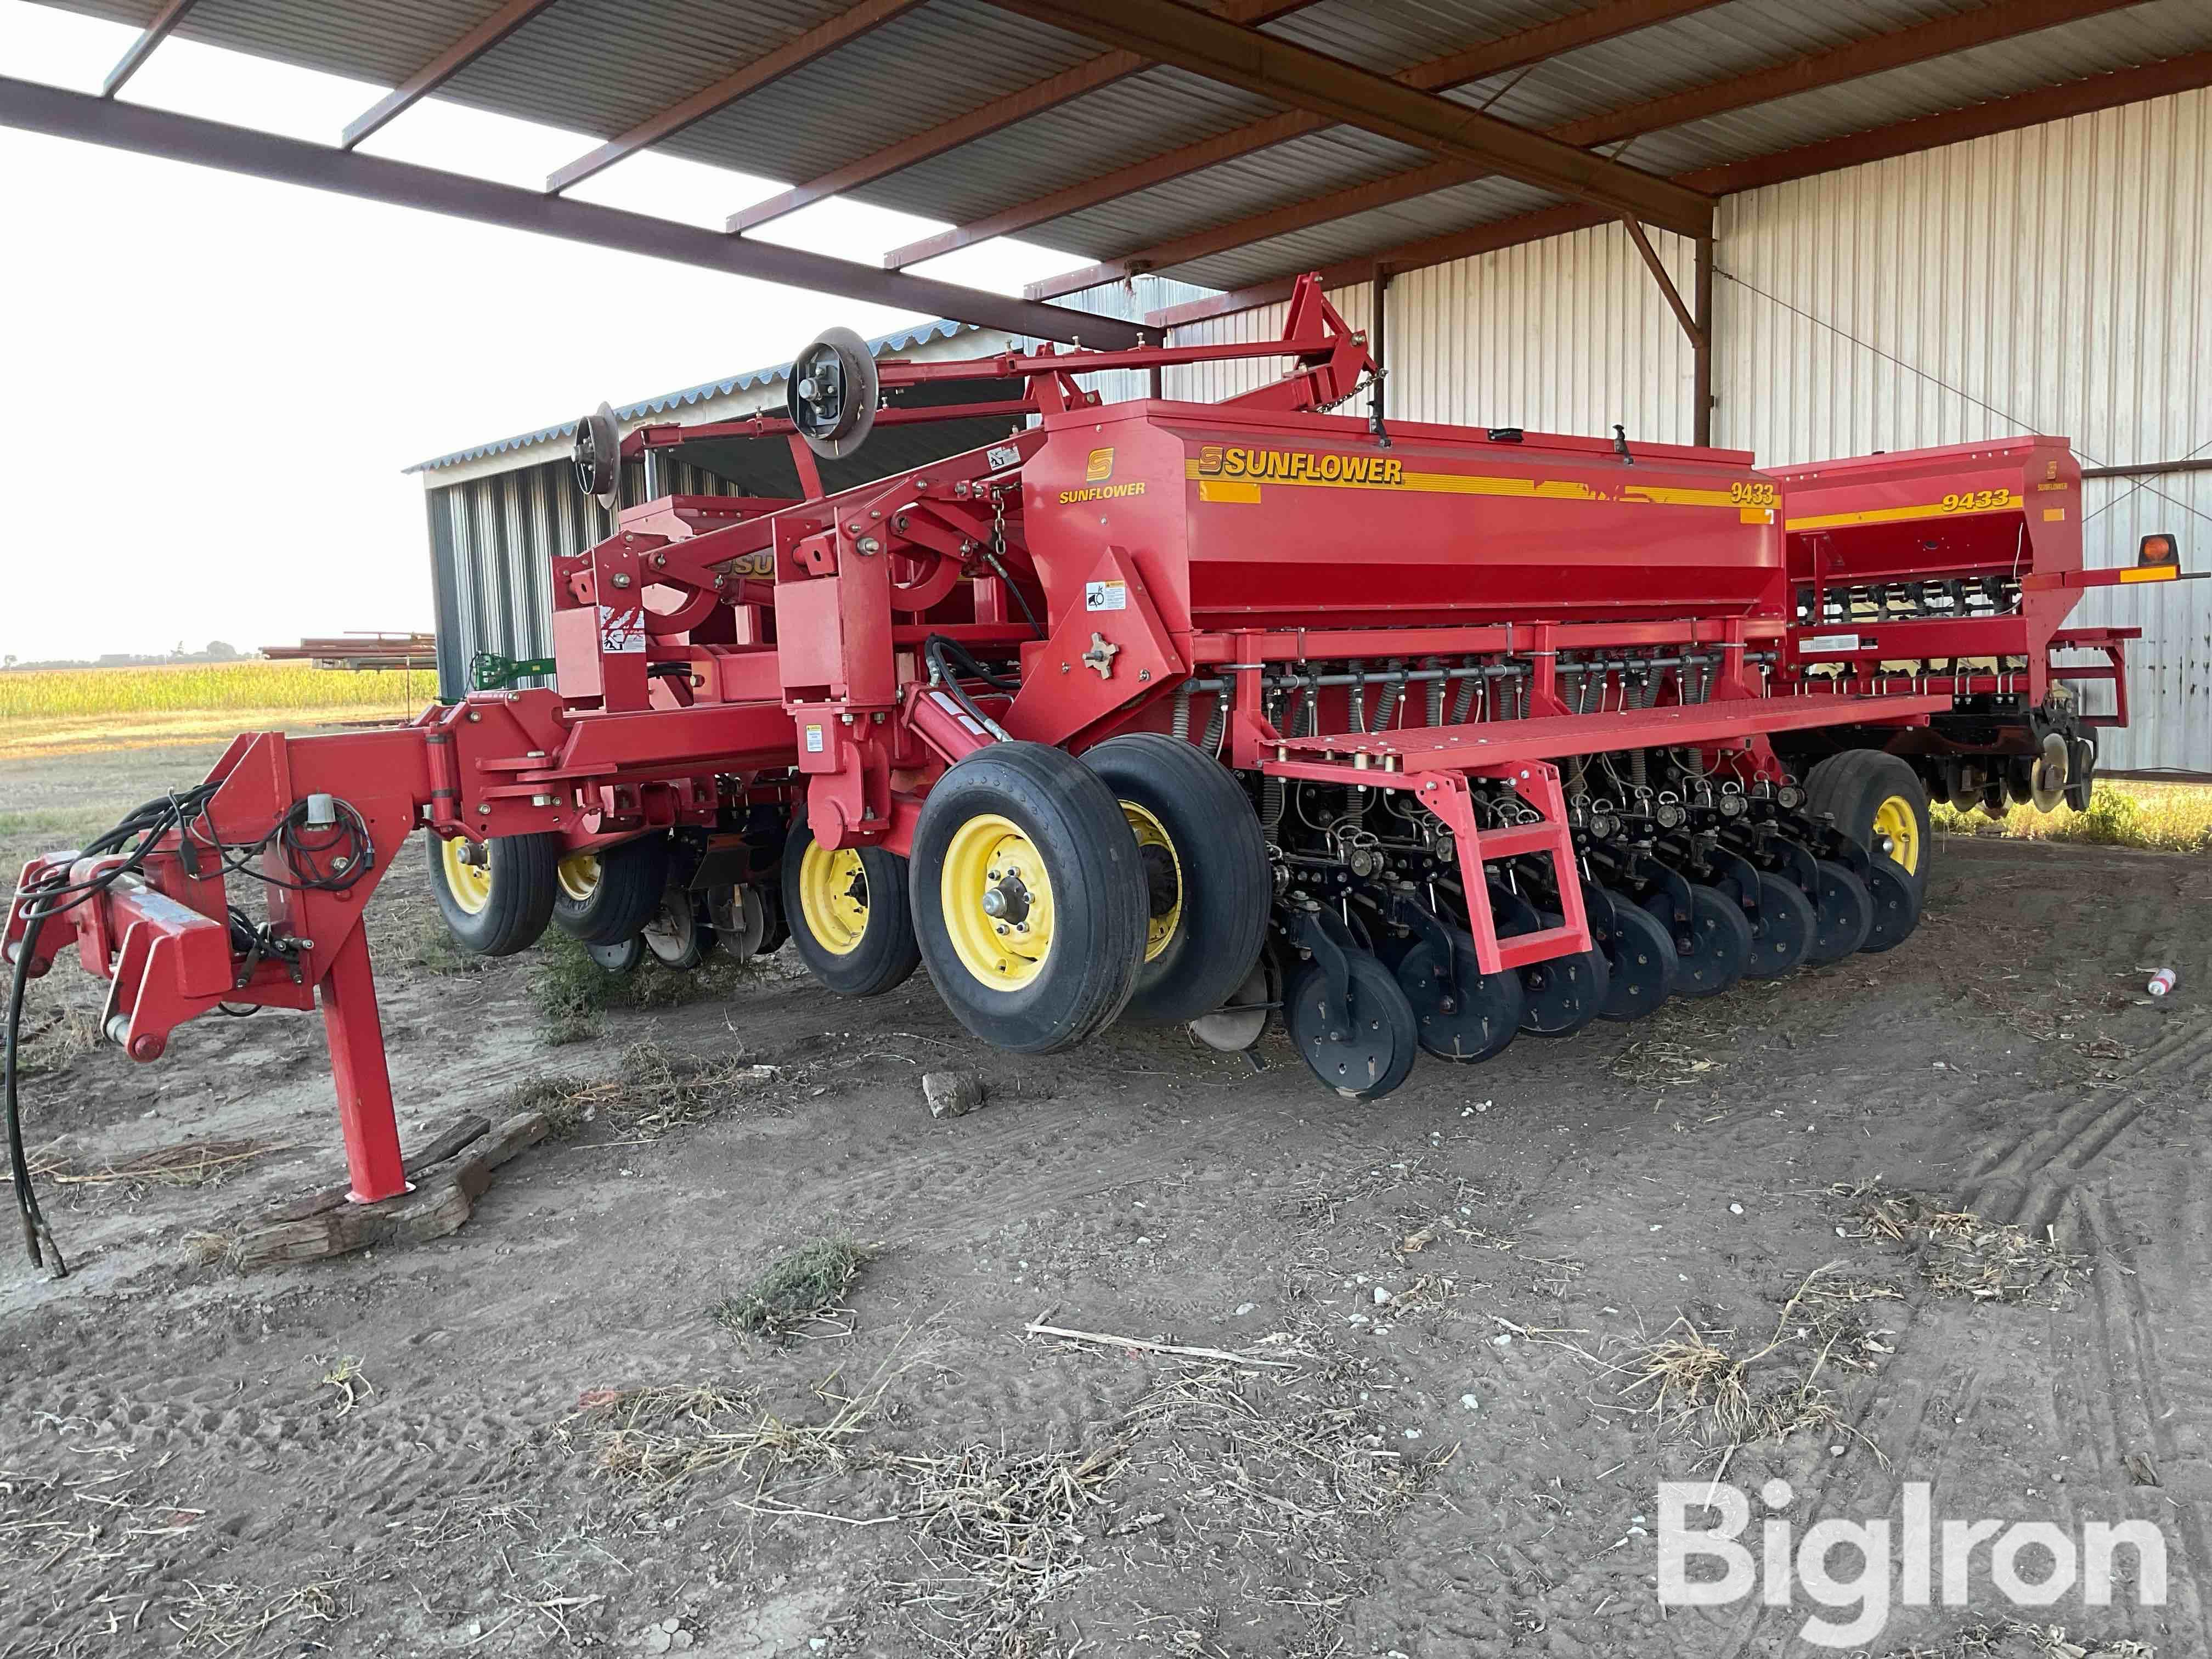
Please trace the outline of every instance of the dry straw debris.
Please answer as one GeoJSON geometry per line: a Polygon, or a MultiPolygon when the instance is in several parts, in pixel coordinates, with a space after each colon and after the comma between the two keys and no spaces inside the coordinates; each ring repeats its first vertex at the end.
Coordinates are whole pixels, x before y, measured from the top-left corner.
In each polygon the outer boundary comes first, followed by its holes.
{"type": "Polygon", "coordinates": [[[1666,1427],[1686,1431],[1708,1446],[1741,1446],[1813,1431],[1837,1431],[1853,1435],[1836,1395],[1818,1379],[1832,1364],[1848,1363],[1869,1370],[1864,1352],[1887,1352],[1890,1347],[1855,1314],[1858,1304],[1894,1297],[1891,1288],[1837,1278],[1841,1264],[1830,1263],[1807,1277],[1789,1298],[1766,1344],[1741,1356],[1729,1348],[1736,1334],[1731,1329],[1705,1330],[1685,1314],[1613,1371],[1620,1377],[1618,1394],[1666,1427]]]}
{"type": "Polygon", "coordinates": [[[1885,1659],[2154,1659],[2155,1650],[2148,1644],[2129,1638],[2071,1638],[2064,1626],[2031,1624],[2006,1618],[1968,1626],[1938,1644],[1895,1650],[1885,1659]]]}
{"type": "Polygon", "coordinates": [[[532,1079],[509,1091],[507,1111],[543,1113],[556,1136],[575,1135],[588,1123],[609,1133],[606,1144],[655,1140],[678,1128],[703,1123],[741,1104],[775,1103],[767,1091],[775,1079],[775,1068],[748,1061],[742,1054],[703,1055],[674,1053],[648,1041],[625,1048],[611,1077],[598,1079],[557,1074],[532,1079]]]}
{"type": "Polygon", "coordinates": [[[1987,1302],[2057,1306],[2075,1288],[2086,1269],[2081,1256],[2061,1248],[2050,1229],[2040,1238],[2014,1224],[1990,1222],[1976,1212],[1923,1193],[1890,1190],[1878,1179],[1832,1187],[1831,1195],[1852,1226],[1845,1226],[1845,1236],[1886,1242],[1920,1251],[1922,1279],[1939,1295],[1987,1302]]]}

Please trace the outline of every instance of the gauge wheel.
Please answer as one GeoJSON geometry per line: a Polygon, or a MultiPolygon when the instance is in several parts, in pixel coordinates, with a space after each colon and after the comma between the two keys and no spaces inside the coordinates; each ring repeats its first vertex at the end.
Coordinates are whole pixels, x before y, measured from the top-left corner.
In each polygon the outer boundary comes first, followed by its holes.
{"type": "Polygon", "coordinates": [[[658,911],[668,878],[672,843],[665,833],[653,832],[629,841],[566,854],[556,866],[556,890],[552,918],[555,925],[586,944],[618,943],[639,932],[658,911]]]}
{"type": "Polygon", "coordinates": [[[908,979],[921,961],[909,903],[909,861],[880,847],[854,847],[832,850],[819,846],[802,817],[794,823],[783,850],[779,926],[787,921],[792,943],[806,967],[823,987],[842,996],[869,997],[886,993],[908,979]]]}
{"type": "Polygon", "coordinates": [[[1246,978],[1260,953],[1273,893],[1266,841],[1249,797],[1233,773],[1190,744],[1160,733],[1133,733],[1107,739],[1081,757],[1114,791],[1133,836],[1146,887],[1147,928],[1144,958],[1122,1018],[1156,1024],[1187,1022],[1222,1006],[1246,978]]]}
{"type": "Polygon", "coordinates": [[[427,849],[433,895],[451,935],[462,948],[477,955],[498,957],[514,954],[537,943],[549,924],[554,907],[560,846],[558,836],[541,832],[471,842],[465,836],[428,836],[427,849]]]}

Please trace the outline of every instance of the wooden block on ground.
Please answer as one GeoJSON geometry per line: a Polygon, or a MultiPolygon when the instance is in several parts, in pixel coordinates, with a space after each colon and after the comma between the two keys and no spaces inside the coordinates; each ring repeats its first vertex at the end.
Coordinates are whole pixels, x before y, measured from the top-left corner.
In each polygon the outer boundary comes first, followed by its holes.
{"type": "Polygon", "coordinates": [[[494,1170],[549,1133],[550,1126],[542,1113],[530,1112],[511,1117],[487,1134],[485,1119],[463,1120],[423,1150],[453,1145],[437,1165],[422,1167],[413,1191],[371,1206],[345,1202],[306,1215],[280,1213],[275,1223],[248,1233],[239,1243],[234,1257],[242,1268],[322,1259],[379,1246],[420,1243],[453,1233],[465,1222],[476,1201],[489,1186],[494,1170]],[[471,1133],[453,1140],[471,1121],[477,1126],[471,1133]]]}

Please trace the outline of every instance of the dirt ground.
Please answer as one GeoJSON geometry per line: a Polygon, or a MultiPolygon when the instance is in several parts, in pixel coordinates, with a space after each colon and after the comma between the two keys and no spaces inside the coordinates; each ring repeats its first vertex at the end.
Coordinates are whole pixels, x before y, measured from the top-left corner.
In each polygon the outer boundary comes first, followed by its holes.
{"type": "MultiPolygon", "coordinates": [[[[1902,1482],[1929,1481],[1937,1516],[2156,1522],[2169,1542],[2168,1600],[2014,1608],[1978,1568],[1963,1606],[1899,1608],[1865,1651],[1942,1653],[2203,1655],[2212,1583],[2212,1158],[2205,1133],[2212,1056],[2212,860],[1954,840],[1939,848],[1925,923],[1902,948],[1457,1068],[1425,1060],[1400,1092],[1369,1106],[1323,1093],[1275,1033],[1252,1065],[1167,1033],[1119,1029],[1079,1053],[1032,1060],[975,1050],[921,978],[872,1004],[836,1003],[781,967],[750,976],[733,999],[610,1017],[599,1041],[549,1048],[528,996],[529,958],[449,975],[416,962],[431,914],[418,864],[394,872],[371,907],[393,1071],[410,1137],[547,1076],[622,1079],[671,1056],[764,1066],[676,1109],[623,1095],[507,1165],[456,1237],[317,1265],[239,1273],[209,1258],[255,1212],[342,1170],[319,1021],[283,1012],[188,1026],[150,1066],[70,1042],[63,1012],[94,994],[72,968],[33,988],[43,1066],[24,1086],[27,1134],[73,1276],[54,1283],[20,1261],[0,1279],[1,1655],[477,1654],[1388,1656],[1803,1654],[1807,1604],[1665,1609],[1654,1592],[1658,1482],[1790,1482],[1789,1521],[1897,1515],[1902,1482]],[[830,1236],[879,1247],[832,1317],[775,1339],[732,1330],[714,1310],[786,1251],[830,1236]],[[991,1103],[967,1117],[932,1120],[917,1076],[947,1063],[981,1069],[991,1103]],[[145,1152],[216,1142],[204,1164],[164,1180],[115,1172],[145,1152]],[[1226,1355],[1173,1354],[1026,1334],[1030,1322],[1226,1355]],[[2013,1615],[2044,1628],[1980,1638],[1961,1632],[2013,1615]],[[2159,965],[2180,975],[2162,1002],[2142,993],[2159,965]]],[[[0,765],[0,858],[70,839],[206,765],[213,744],[0,765]]]]}

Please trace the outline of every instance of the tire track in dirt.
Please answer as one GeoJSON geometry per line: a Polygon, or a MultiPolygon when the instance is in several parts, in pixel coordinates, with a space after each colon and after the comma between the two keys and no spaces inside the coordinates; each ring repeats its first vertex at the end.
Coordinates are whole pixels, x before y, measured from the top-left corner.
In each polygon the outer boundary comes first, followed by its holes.
{"type": "Polygon", "coordinates": [[[2201,1087],[2212,1078],[2212,1022],[2199,1018],[2162,1037],[2138,1055],[2113,1087],[2069,1094],[2051,1091],[2027,1096],[2020,1103],[2020,1118],[2033,1126],[1984,1145],[1958,1193],[1960,1203],[1994,1220],[2009,1220],[2033,1232],[2057,1221],[2069,1192],[2089,1166],[2106,1154],[2152,1107],[2146,1090],[2201,1087]]]}

